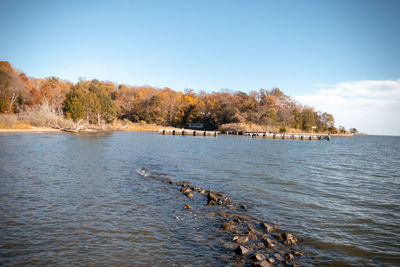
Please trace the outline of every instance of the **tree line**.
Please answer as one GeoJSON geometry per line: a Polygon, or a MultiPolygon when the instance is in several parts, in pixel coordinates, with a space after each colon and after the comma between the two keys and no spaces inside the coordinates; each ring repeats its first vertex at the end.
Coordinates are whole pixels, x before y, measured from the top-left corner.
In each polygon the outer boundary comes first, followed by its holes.
{"type": "Polygon", "coordinates": [[[117,119],[127,119],[133,122],[143,121],[162,125],[178,127],[187,127],[188,123],[194,122],[203,123],[206,129],[216,129],[223,124],[234,123],[252,123],[260,125],[294,128],[303,131],[309,131],[312,127],[316,127],[316,131],[336,132],[333,116],[329,113],[316,111],[311,107],[303,106],[277,88],[269,90],[263,89],[247,93],[239,91],[224,90],[210,93],[203,91],[197,93],[189,89],[182,92],[173,90],[169,88],[156,88],[149,86],[140,86],[118,85],[110,81],[86,80],[80,80],[74,83],[53,77],[45,78],[29,78],[25,74],[14,69],[8,61],[0,61],[0,113],[17,113],[29,107],[45,103],[57,110],[64,116],[75,121],[84,120],[91,124],[110,123],[117,119]]]}

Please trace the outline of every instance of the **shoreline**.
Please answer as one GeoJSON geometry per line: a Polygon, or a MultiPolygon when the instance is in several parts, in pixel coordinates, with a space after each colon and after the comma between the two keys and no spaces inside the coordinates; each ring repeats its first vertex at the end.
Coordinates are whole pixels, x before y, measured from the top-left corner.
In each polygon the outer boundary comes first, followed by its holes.
{"type": "MultiPolygon", "coordinates": [[[[22,129],[4,128],[0,128],[0,133],[50,133],[71,132],[65,130],[47,127],[33,127],[33,126],[29,129],[22,129]]],[[[96,129],[91,129],[87,131],[84,130],[80,132],[83,133],[89,133],[108,132],[112,131],[119,132],[119,131],[124,132],[124,131],[131,132],[153,132],[159,130],[161,126],[156,126],[156,127],[149,129],[151,128],[143,128],[135,127],[135,129],[131,129],[127,128],[123,129],[117,129],[113,130],[109,129],[108,130],[96,129]]],[[[350,134],[331,134],[332,137],[351,137],[354,135],[350,134]]],[[[304,132],[301,132],[297,133],[294,134],[311,134],[309,133],[304,132]]],[[[321,135],[329,135],[325,133],[321,134],[318,135],[321,135]]],[[[314,135],[317,135],[317,134],[314,133],[314,135]]],[[[169,128],[171,127],[167,127],[165,128],[169,128]]],[[[176,128],[172,128],[170,129],[174,129],[176,128]]],[[[181,130],[183,129],[178,129],[181,130]]]]}
{"type": "Polygon", "coordinates": [[[30,129],[16,129],[8,128],[0,129],[0,133],[11,133],[24,132],[28,133],[33,132],[33,133],[52,132],[63,132],[59,129],[43,127],[33,127],[30,129]]]}

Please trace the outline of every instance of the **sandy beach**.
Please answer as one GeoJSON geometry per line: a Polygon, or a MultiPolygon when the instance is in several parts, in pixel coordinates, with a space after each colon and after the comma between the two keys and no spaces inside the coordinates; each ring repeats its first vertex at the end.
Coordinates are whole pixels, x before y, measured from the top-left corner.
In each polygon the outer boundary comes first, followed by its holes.
{"type": "Polygon", "coordinates": [[[30,129],[0,129],[0,133],[8,133],[21,132],[32,133],[57,132],[61,132],[61,130],[52,128],[40,127],[33,127],[30,129]]]}

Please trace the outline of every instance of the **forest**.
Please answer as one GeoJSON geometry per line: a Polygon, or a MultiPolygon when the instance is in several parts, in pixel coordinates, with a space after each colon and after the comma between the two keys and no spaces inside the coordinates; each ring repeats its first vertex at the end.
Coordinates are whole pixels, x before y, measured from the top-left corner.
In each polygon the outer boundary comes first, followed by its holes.
{"type": "Polygon", "coordinates": [[[268,89],[261,89],[247,93],[239,91],[223,90],[216,92],[195,91],[188,88],[183,92],[167,88],[157,88],[150,86],[133,86],[122,84],[117,84],[109,81],[87,80],[82,79],[74,83],[54,77],[42,78],[29,77],[21,71],[16,70],[8,61],[0,61],[0,115],[23,114],[27,112],[38,112],[45,109],[67,121],[75,122],[83,122],[95,125],[109,124],[118,120],[134,122],[151,123],[159,125],[185,128],[191,122],[203,123],[206,129],[221,129],[225,125],[257,125],[277,129],[282,132],[292,129],[299,131],[309,131],[313,128],[317,132],[328,132],[333,133],[346,131],[343,127],[335,128],[333,115],[325,112],[316,111],[311,107],[302,105],[282,92],[279,88],[268,89]]]}

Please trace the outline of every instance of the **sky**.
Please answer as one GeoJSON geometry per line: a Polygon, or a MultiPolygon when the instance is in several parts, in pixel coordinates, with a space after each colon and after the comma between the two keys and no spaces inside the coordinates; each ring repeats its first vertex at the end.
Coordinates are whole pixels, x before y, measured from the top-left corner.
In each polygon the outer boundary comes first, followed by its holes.
{"type": "Polygon", "coordinates": [[[147,85],[183,90],[188,88],[210,92],[228,89],[246,92],[277,87],[301,103],[334,115],[336,126],[354,127],[363,132],[373,134],[400,135],[400,1],[378,0],[350,0],[244,1],[227,0],[157,1],[152,0],[134,1],[125,0],[105,1],[42,1],[0,0],[0,60],[5,60],[32,77],[46,77],[53,76],[75,82],[80,78],[106,80],[129,85],[147,85]]]}

